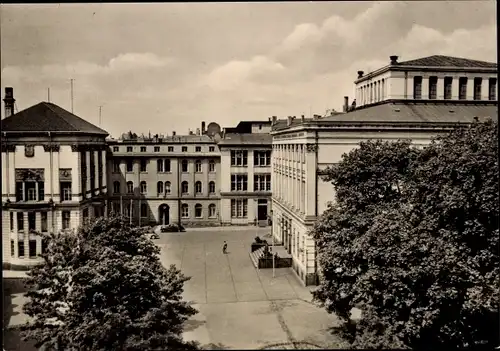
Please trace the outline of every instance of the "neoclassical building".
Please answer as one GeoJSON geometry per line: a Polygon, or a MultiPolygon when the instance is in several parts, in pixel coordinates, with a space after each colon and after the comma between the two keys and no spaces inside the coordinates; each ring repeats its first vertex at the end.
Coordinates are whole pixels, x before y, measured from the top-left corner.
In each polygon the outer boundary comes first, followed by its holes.
{"type": "Polygon", "coordinates": [[[9,266],[26,266],[40,262],[39,255],[44,251],[44,242],[32,232],[55,232],[75,229],[88,218],[104,215],[107,189],[106,168],[107,147],[105,139],[108,133],[52,103],[42,102],[20,112],[13,114],[15,101],[12,88],[5,88],[5,118],[1,121],[2,137],[1,143],[2,171],[2,224],[3,264],[9,266]]]}
{"type": "Polygon", "coordinates": [[[443,56],[435,56],[399,63],[394,55],[387,66],[366,75],[361,70],[355,83],[356,102],[350,107],[346,96],[344,109],[345,113],[322,118],[317,116],[311,119],[289,117],[286,121],[274,120],[272,133],[272,181],[274,186],[272,196],[274,240],[281,242],[293,257],[293,268],[306,285],[317,284],[318,269],[316,265],[315,244],[309,233],[318,217],[334,199],[334,189],[331,184],[323,181],[321,177],[324,169],[340,161],[343,154],[355,148],[362,141],[373,139],[392,140],[411,139],[415,145],[424,146],[437,134],[447,132],[454,128],[487,118],[497,119],[498,109],[496,90],[497,64],[443,56]]]}

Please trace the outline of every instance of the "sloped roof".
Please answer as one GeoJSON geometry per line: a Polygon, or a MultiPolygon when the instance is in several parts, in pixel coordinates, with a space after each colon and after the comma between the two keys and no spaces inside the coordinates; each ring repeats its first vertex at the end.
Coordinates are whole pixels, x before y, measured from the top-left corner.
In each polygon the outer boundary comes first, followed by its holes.
{"type": "Polygon", "coordinates": [[[440,67],[456,67],[493,68],[497,68],[497,63],[461,58],[449,56],[437,55],[434,55],[426,57],[407,61],[400,62],[397,64],[407,66],[417,66],[440,67]]]}
{"type": "Polygon", "coordinates": [[[46,102],[41,102],[6,118],[1,121],[1,128],[3,132],[65,132],[90,134],[109,135],[106,131],[90,123],[68,111],[52,103],[46,102]]]}
{"type": "Polygon", "coordinates": [[[489,117],[498,121],[498,105],[494,104],[467,104],[417,103],[388,102],[383,104],[363,108],[339,115],[326,117],[318,121],[343,122],[347,123],[352,122],[411,123],[470,123],[474,121],[474,117],[484,118],[489,117]]]}
{"type": "Polygon", "coordinates": [[[218,144],[223,146],[228,145],[272,145],[272,136],[267,133],[253,133],[255,134],[248,133],[242,134],[244,133],[226,133],[225,137],[218,142],[218,144]]]}

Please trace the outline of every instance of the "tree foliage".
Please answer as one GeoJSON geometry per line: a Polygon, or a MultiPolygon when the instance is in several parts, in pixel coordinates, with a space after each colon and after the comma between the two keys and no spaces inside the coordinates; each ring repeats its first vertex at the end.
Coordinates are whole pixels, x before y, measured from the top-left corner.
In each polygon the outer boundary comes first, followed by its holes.
{"type": "Polygon", "coordinates": [[[23,328],[24,337],[37,340],[37,347],[61,350],[139,350],[196,349],[196,344],[182,341],[183,323],[198,311],[182,300],[183,284],[189,279],[173,266],[167,269],[162,266],[158,256],[160,250],[146,236],[142,229],[130,227],[125,219],[119,217],[99,219],[73,233],[43,235],[48,244],[48,250],[43,256],[45,264],[30,271],[28,282],[30,289],[26,296],[30,299],[22,309],[33,319],[23,328]]]}
{"type": "Polygon", "coordinates": [[[345,155],[340,163],[329,169],[325,179],[335,185],[336,199],[323,214],[312,231],[318,247],[318,262],[322,272],[322,282],[313,295],[330,312],[334,312],[345,321],[344,332],[354,348],[450,348],[499,346],[499,290],[500,282],[498,208],[498,136],[496,123],[476,123],[468,128],[456,129],[448,135],[436,138],[424,149],[412,148],[409,141],[388,142],[370,141],[361,143],[360,147],[345,155]],[[352,307],[359,307],[362,311],[361,320],[355,324],[349,319],[352,307]]]}

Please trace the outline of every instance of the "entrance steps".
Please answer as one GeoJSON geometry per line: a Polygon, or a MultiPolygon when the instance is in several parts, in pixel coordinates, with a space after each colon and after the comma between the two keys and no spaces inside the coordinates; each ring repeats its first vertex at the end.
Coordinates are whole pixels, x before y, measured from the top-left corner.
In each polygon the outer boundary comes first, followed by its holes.
{"type": "MultiPolygon", "coordinates": [[[[275,260],[275,268],[283,268],[292,267],[292,256],[287,252],[283,246],[269,246],[270,251],[278,254],[278,259],[275,260]]],[[[266,248],[262,247],[253,252],[250,253],[250,257],[253,264],[255,268],[261,269],[268,268],[272,268],[272,258],[262,258],[265,249],[266,248]]]]}

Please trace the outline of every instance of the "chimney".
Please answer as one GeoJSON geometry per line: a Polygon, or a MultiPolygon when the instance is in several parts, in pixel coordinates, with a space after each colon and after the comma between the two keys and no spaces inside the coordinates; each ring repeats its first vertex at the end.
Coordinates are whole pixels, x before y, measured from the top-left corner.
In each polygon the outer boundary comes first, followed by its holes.
{"type": "Polygon", "coordinates": [[[397,59],[398,61],[398,56],[394,55],[392,56],[390,56],[390,63],[391,65],[395,65],[398,64],[397,59]]]}
{"type": "Polygon", "coordinates": [[[3,98],[5,111],[4,118],[8,117],[14,114],[14,106],[15,100],[13,96],[13,88],[11,87],[6,87],[5,90],[5,96],[4,100],[3,98]]]}
{"type": "Polygon", "coordinates": [[[176,131],[172,131],[172,136],[176,136],[176,131]]]}
{"type": "Polygon", "coordinates": [[[272,116],[272,125],[276,124],[277,120],[277,116],[272,116]]]}
{"type": "Polygon", "coordinates": [[[343,110],[344,114],[346,112],[348,112],[349,105],[348,102],[348,98],[349,100],[348,96],[344,96],[344,101],[343,110]]]}
{"type": "Polygon", "coordinates": [[[305,115],[301,115],[301,121],[304,122],[305,120],[305,115]]]}
{"type": "Polygon", "coordinates": [[[200,132],[200,128],[197,128],[196,131],[196,135],[199,135],[197,136],[201,135],[200,132]]]}
{"type": "Polygon", "coordinates": [[[287,126],[290,126],[292,124],[293,118],[292,116],[288,116],[287,122],[287,126]]]}
{"type": "Polygon", "coordinates": [[[363,77],[364,71],[359,71],[357,72],[358,74],[358,79],[363,77]]]}
{"type": "Polygon", "coordinates": [[[313,117],[314,120],[316,120],[320,118],[320,115],[314,114],[313,117]]]}
{"type": "Polygon", "coordinates": [[[205,121],[202,121],[201,126],[201,133],[203,136],[206,132],[205,121]]]}

